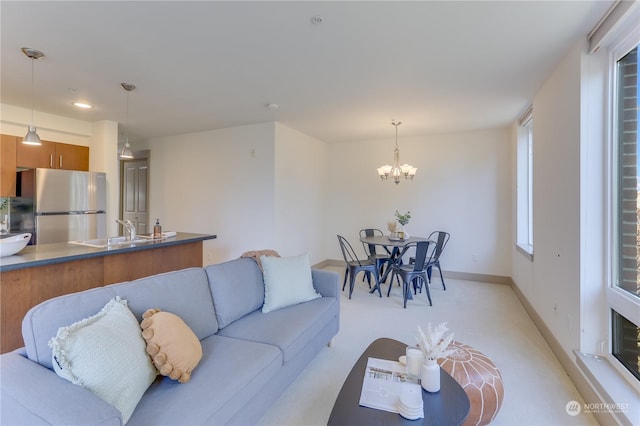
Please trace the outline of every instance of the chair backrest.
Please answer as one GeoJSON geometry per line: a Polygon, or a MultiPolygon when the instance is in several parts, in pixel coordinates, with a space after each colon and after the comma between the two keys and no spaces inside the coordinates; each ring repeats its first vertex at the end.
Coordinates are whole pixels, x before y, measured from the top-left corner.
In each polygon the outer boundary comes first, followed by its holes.
{"type": "MultiPolygon", "coordinates": [[[[373,228],[365,228],[360,231],[360,238],[364,237],[383,236],[383,232],[379,229],[373,228]]],[[[369,244],[362,242],[364,250],[367,255],[376,255],[376,244],[369,244]]]]}
{"type": "Polygon", "coordinates": [[[421,241],[417,242],[411,243],[405,245],[402,250],[398,258],[402,258],[406,252],[415,247],[415,257],[411,258],[416,260],[413,264],[414,268],[413,271],[416,272],[422,271],[432,260],[434,256],[435,252],[435,243],[428,241],[421,241]]]}
{"type": "Polygon", "coordinates": [[[337,235],[341,249],[345,262],[349,263],[350,262],[356,262],[361,265],[361,263],[352,247],[348,241],[341,235],[337,235]]]}
{"type": "Polygon", "coordinates": [[[415,272],[423,270],[428,263],[430,262],[434,255],[435,249],[429,250],[430,242],[428,241],[421,241],[416,243],[416,248],[414,270],[415,272]]]}
{"type": "Polygon", "coordinates": [[[436,242],[435,251],[434,249],[434,254],[431,260],[433,262],[438,261],[441,254],[449,240],[450,234],[444,231],[435,231],[430,234],[429,239],[436,242]]]}

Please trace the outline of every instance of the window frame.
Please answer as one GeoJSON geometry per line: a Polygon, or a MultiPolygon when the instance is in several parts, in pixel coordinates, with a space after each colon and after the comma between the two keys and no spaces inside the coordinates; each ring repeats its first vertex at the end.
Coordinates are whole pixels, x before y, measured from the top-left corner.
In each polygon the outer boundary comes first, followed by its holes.
{"type": "Polygon", "coordinates": [[[519,120],[518,125],[516,157],[516,248],[531,260],[533,260],[534,251],[533,240],[533,132],[533,110],[530,106],[519,120]]]}
{"type": "Polygon", "coordinates": [[[618,286],[619,266],[620,257],[618,239],[619,214],[618,207],[618,140],[619,129],[618,122],[618,61],[640,44],[640,37],[636,34],[632,33],[623,38],[610,49],[608,69],[609,75],[608,105],[607,106],[609,129],[607,133],[607,168],[606,172],[607,204],[606,245],[607,249],[606,260],[607,281],[605,290],[606,296],[607,345],[606,356],[609,362],[636,390],[640,391],[640,381],[613,354],[614,343],[613,318],[612,311],[616,312],[640,328],[640,297],[637,296],[618,286]]]}

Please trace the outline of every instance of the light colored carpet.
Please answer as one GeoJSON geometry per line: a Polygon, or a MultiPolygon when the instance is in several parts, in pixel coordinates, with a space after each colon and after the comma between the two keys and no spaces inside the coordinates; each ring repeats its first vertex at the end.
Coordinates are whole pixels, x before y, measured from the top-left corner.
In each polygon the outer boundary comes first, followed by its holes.
{"type": "MultiPolygon", "coordinates": [[[[568,402],[574,400],[585,403],[509,286],[505,285],[446,279],[447,290],[443,291],[439,280],[435,276],[430,287],[434,306],[429,306],[424,293],[420,294],[403,309],[400,286],[394,285],[390,298],[386,297],[387,284],[383,284],[383,298],[368,293],[368,286],[359,275],[352,299],[348,300],[348,288],[342,293],[340,330],[335,339],[335,347],[325,347],[264,416],[258,424],[263,426],[326,425],[334,403],[345,378],[364,349],[376,338],[387,337],[414,344],[418,325],[435,324],[446,321],[455,339],[474,347],[492,358],[502,374],[505,394],[502,406],[493,425],[598,425],[592,414],[568,415],[565,408],[568,402]]],[[[343,268],[325,268],[341,273],[341,284],[343,268]]]]}

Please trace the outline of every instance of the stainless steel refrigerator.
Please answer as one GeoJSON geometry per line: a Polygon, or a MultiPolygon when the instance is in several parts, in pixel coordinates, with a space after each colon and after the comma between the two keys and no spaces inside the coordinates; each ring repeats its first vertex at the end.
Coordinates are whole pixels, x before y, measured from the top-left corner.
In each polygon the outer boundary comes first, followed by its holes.
{"type": "Polygon", "coordinates": [[[18,172],[17,189],[19,197],[12,201],[11,222],[12,231],[29,232],[33,234],[31,244],[40,244],[99,238],[106,238],[106,173],[45,169],[31,169],[18,172]]]}

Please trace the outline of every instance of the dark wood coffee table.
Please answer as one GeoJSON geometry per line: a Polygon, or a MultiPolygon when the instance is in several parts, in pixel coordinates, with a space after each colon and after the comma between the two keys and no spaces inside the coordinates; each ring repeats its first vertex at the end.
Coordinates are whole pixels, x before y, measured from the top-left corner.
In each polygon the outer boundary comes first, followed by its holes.
{"type": "Polygon", "coordinates": [[[462,387],[445,371],[441,368],[441,390],[436,393],[430,393],[423,390],[424,418],[412,421],[404,418],[398,414],[360,406],[359,403],[366,366],[369,357],[391,360],[397,360],[400,356],[405,354],[407,344],[388,338],[381,338],[374,341],[364,352],[357,361],[345,381],[335,403],[328,422],[329,426],[349,425],[459,425],[463,423],[470,411],[470,401],[462,387]]]}

